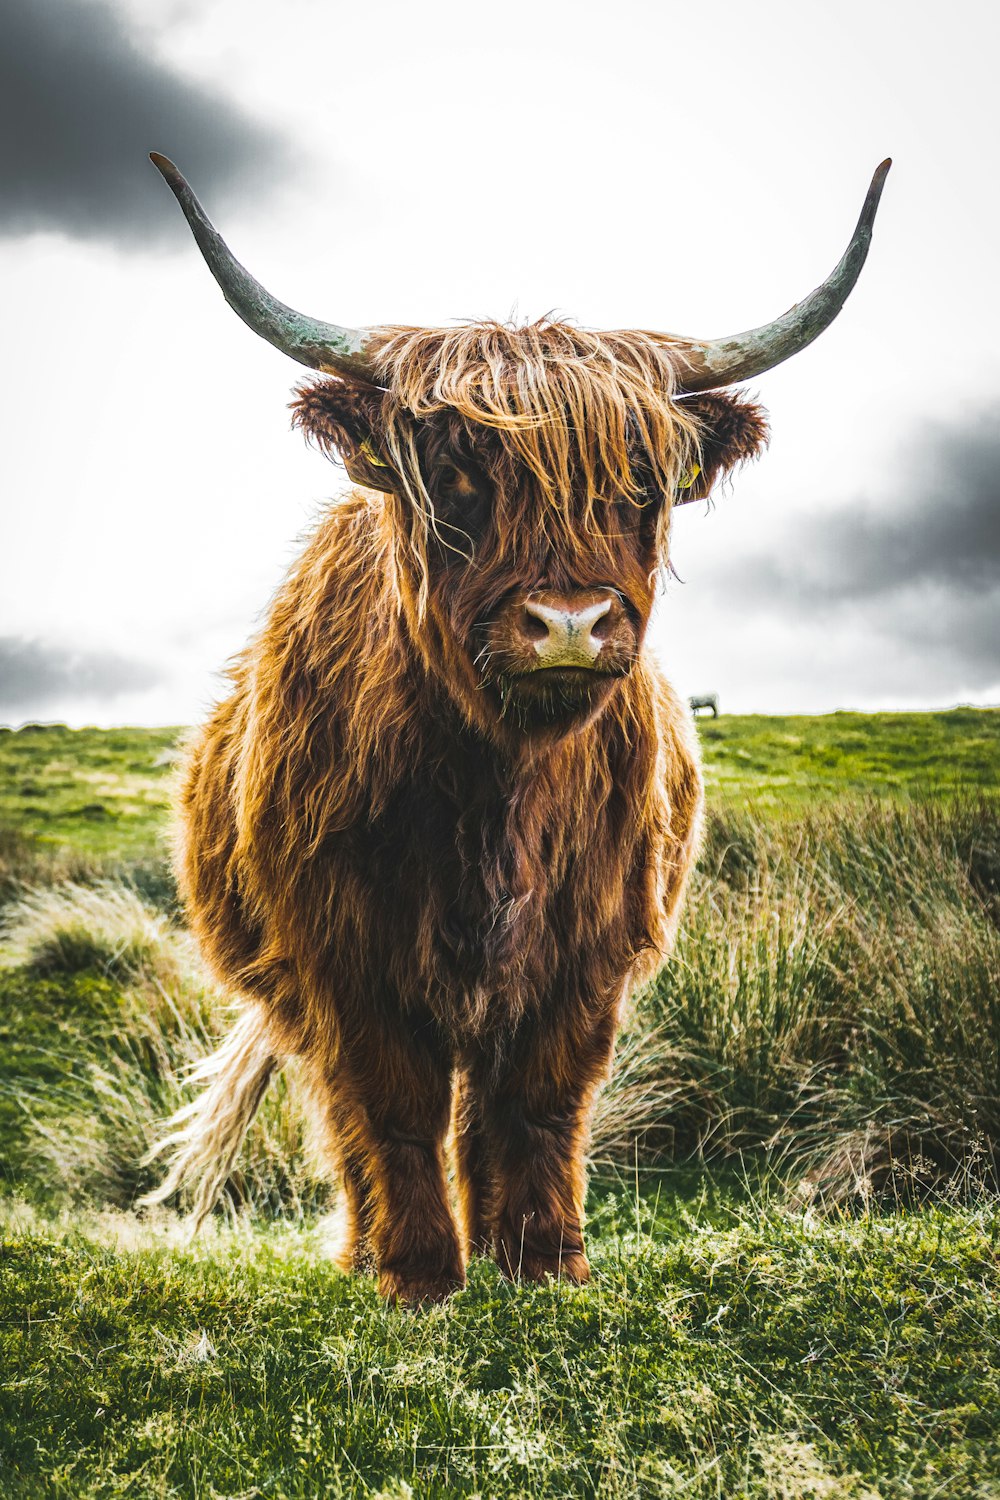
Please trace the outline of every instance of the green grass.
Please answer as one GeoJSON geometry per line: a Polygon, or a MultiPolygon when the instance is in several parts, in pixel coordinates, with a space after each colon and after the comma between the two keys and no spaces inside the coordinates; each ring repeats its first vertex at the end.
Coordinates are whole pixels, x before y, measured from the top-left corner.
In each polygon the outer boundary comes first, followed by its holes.
{"type": "MultiPolygon", "coordinates": [[[[841,803],[777,821],[746,812],[713,813],[672,959],[640,1001],[625,1041],[634,1083],[649,1080],[643,1116],[644,1149],[715,1156],[762,1148],[828,1196],[943,1191],[968,1179],[992,1189],[1000,1185],[1000,801],[981,799],[973,802],[841,803]]],[[[625,1122],[634,1133],[640,1111],[632,1109],[625,1122]]],[[[604,1102],[614,1108],[614,1082],[604,1102]]]]}
{"type": "Polygon", "coordinates": [[[801,808],[835,797],[873,796],[882,798],[945,797],[960,792],[996,792],[1000,786],[1000,710],[964,707],[937,713],[868,714],[844,712],[821,716],[722,716],[716,720],[703,716],[699,720],[709,798],[715,803],[749,800],[762,809],[801,808]]]}
{"type": "Polygon", "coordinates": [[[529,1496],[870,1497],[983,1497],[1000,1495],[1000,1221],[996,1209],[926,1209],[903,1218],[819,1220],[760,1203],[727,1205],[724,1226],[704,1227],[667,1191],[656,1214],[642,1200],[606,1199],[590,1288],[512,1288],[488,1264],[475,1265],[468,1289],[443,1310],[413,1316],[381,1306],[371,1283],[337,1276],[325,1265],[315,1229],[218,1232],[194,1250],[167,1249],[131,1225],[72,1228],[9,1213],[0,1270],[4,1495],[529,1496]]]}
{"type": "Polygon", "coordinates": [[[184,1071],[226,1021],[173,910],[160,851],[175,731],[32,729],[0,735],[0,893],[8,923],[0,944],[0,1497],[132,1497],[679,1496],[727,1500],[1000,1500],[1000,1029],[1000,741],[998,712],[960,709],[950,714],[702,721],[713,814],[674,964],[642,997],[600,1112],[587,1228],[595,1278],[587,1289],[512,1287],[488,1264],[474,1263],[468,1288],[444,1308],[411,1315],[382,1306],[370,1281],[336,1274],[325,1255],[328,1190],[290,1080],[273,1087],[229,1191],[244,1211],[186,1246],[173,1213],[140,1218],[129,1207],[152,1178],[139,1162],[164,1116],[185,1096],[184,1071]]]}
{"type": "Polygon", "coordinates": [[[17,731],[0,729],[0,826],[52,850],[69,845],[77,856],[122,859],[151,854],[164,828],[173,750],[179,737],[178,729],[68,729],[62,725],[28,726],[17,731]]]}
{"type": "MultiPolygon", "coordinates": [[[[83,1206],[96,1203],[126,1207],[159,1182],[163,1169],[143,1162],[162,1134],[163,1122],[190,1097],[187,1075],[212,1049],[231,1021],[226,999],[208,982],[185,930],[127,885],[104,881],[95,885],[62,884],[37,890],[7,906],[0,933],[0,1176],[10,1188],[44,1206],[56,1196],[83,1206]]],[[[318,1169],[292,1079],[293,1063],[269,1090],[229,1189],[233,1201],[251,1200],[258,1211],[300,1214],[328,1201],[328,1178],[318,1169]]]]}

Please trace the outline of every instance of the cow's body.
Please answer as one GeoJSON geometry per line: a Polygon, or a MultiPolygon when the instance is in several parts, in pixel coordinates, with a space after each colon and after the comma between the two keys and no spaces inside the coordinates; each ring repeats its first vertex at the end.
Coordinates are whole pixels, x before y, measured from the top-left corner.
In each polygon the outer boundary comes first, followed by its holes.
{"type": "Polygon", "coordinates": [[[861,269],[888,162],[876,174],[849,250],[827,282],[773,325],[725,340],[697,341],[632,330],[598,333],[559,323],[354,330],[306,318],[276,301],[236,263],[175,168],[157,157],[209,264],[240,317],[295,359],[335,377],[299,390],[294,421],[364,486],[332,507],[234,672],[233,690],[191,748],[178,809],[178,867],[192,925],[216,973],[249,1007],[216,1058],[214,1082],[178,1119],[173,1167],[156,1198],[199,1176],[198,1215],[212,1206],[279,1055],[301,1056],[342,1180],[347,1209],[343,1263],[375,1266],[385,1295],[407,1301],[441,1298],[462,1282],[468,1252],[493,1253],[506,1274],[584,1280],[583,1167],[591,1109],[630,989],[666,957],[696,847],[702,795],[691,719],[644,650],[657,579],[667,562],[672,505],[709,495],[718,477],[761,451],[767,422],[754,402],[717,388],[767,369],[809,342],[834,317],[861,269]],[[449,1201],[445,1145],[452,1118],[461,1232],[449,1201]]]}
{"type": "Polygon", "coordinates": [[[623,1003],[634,981],[663,959],[695,847],[702,791],[690,718],[650,660],[621,680],[616,701],[587,729],[519,755],[504,753],[468,726],[452,701],[431,684],[386,591],[386,570],[371,565],[381,519],[381,498],[358,495],[335,507],[279,595],[264,630],[235,671],[235,688],[191,746],[180,793],[178,869],[196,935],[222,982],[262,1005],[274,1052],[303,1055],[354,1209],[344,1254],[351,1263],[373,1256],[394,1291],[433,1293],[460,1280],[464,1249],[444,1213],[443,1148],[455,1080],[467,1079],[458,1110],[456,1140],[465,1235],[470,1244],[495,1244],[508,1271],[582,1270],[580,1159],[594,1090],[606,1073],[623,1003]],[[392,1282],[385,1263],[400,1254],[370,1243],[368,1200],[375,1192],[394,1204],[394,1222],[410,1246],[436,1224],[441,1237],[392,1282]],[[364,654],[338,655],[316,627],[347,612],[373,623],[364,654]],[[375,1159],[383,1163],[380,1182],[366,1182],[375,1159]],[[316,616],[316,587],[326,589],[322,618],[316,616]]]}

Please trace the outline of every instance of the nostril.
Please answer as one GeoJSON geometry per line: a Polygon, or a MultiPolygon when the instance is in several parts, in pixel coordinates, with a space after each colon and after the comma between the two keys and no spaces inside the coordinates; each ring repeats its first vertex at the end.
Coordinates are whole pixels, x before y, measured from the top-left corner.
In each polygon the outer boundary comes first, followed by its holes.
{"type": "Polygon", "coordinates": [[[587,633],[591,641],[602,644],[610,634],[613,621],[612,603],[611,599],[605,599],[578,611],[579,628],[587,633]]]}
{"type": "Polygon", "coordinates": [[[522,613],[521,627],[526,639],[533,642],[545,639],[549,634],[549,624],[532,611],[531,606],[526,606],[522,613]]]}

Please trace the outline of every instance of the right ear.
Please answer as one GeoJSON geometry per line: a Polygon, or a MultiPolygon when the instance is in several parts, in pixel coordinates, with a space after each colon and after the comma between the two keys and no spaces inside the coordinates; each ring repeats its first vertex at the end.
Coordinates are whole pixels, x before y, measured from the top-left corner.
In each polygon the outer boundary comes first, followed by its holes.
{"type": "Polygon", "coordinates": [[[694,481],[679,491],[674,501],[674,505],[707,498],[717,480],[735,467],[758,457],[767,446],[769,435],[767,415],[763,408],[743,391],[737,389],[702,393],[684,400],[685,410],[697,418],[699,426],[700,469],[696,471],[694,481]]]}
{"type": "Polygon", "coordinates": [[[303,431],[328,456],[338,455],[344,463],[350,479],[364,487],[390,493],[395,487],[395,472],[384,459],[379,438],[383,393],[370,387],[356,385],[340,378],[331,378],[298,387],[291,405],[293,427],[303,431]]]}

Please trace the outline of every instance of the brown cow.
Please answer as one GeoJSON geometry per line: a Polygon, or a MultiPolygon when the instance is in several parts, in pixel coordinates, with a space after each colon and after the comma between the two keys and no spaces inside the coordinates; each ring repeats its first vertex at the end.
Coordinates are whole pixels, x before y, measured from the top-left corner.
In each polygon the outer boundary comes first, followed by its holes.
{"type": "Polygon", "coordinates": [[[710,343],[642,332],[588,333],[562,323],[353,330],[309,320],[276,302],[231,256],[175,167],[155,156],[231,306],[272,344],[331,377],[298,390],[293,422],[329,453],[341,455],[357,488],[330,508],[232,673],[232,690],[190,746],[177,809],[177,867],[192,927],[215,974],[247,1003],[244,1016],[205,1073],[210,1085],[176,1122],[172,1168],[156,1199],[195,1179],[197,1220],[217,1198],[273,1069],[286,1054],[300,1056],[342,1180],[347,1222],[340,1263],[376,1269],[382,1294],[405,1303],[442,1298],[463,1284],[468,1252],[492,1254],[509,1277],[588,1279],[581,1223],[589,1119],[630,991],[665,959],[696,850],[703,793],[691,717],[642,647],[675,503],[708,496],[718,477],[761,450],[767,429],[759,406],[717,388],[761,372],[803,347],[834,318],[860,272],[888,162],[877,171],[850,248],[829,280],[772,326],[710,343]],[[449,1204],[446,1146],[450,1125],[460,1218],[449,1204]]]}

